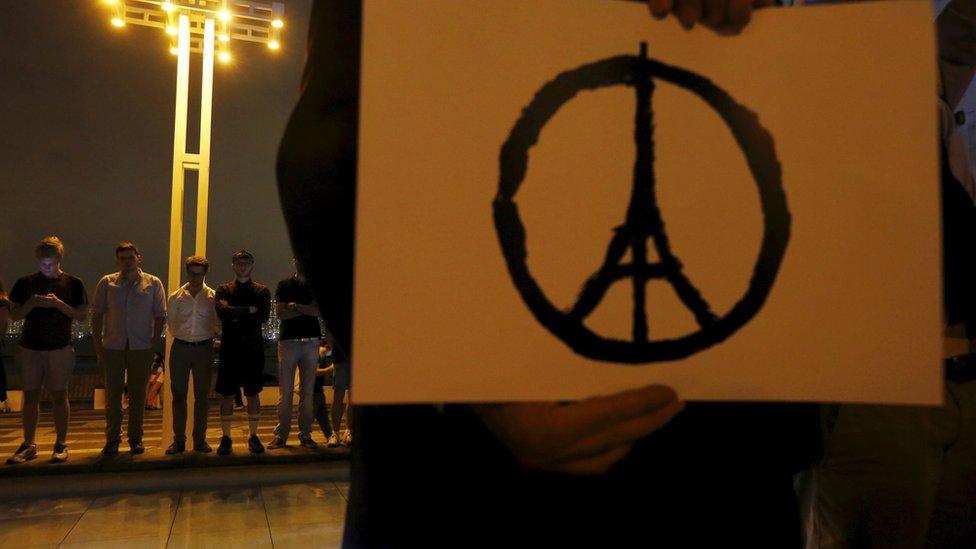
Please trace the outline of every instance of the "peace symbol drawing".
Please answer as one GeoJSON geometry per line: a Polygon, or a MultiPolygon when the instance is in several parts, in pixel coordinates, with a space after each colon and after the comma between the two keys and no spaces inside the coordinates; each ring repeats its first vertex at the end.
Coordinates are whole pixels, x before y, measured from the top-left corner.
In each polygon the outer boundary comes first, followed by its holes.
{"type": "MultiPolygon", "coordinates": [[[[563,72],[539,89],[516,123],[501,148],[499,186],[493,202],[494,224],[510,276],[521,298],[538,322],[577,354],[596,360],[634,365],[682,359],[724,341],[754,318],[766,302],[779,271],[790,237],[791,218],[782,184],[781,169],[771,134],[760,124],[758,116],[708,79],[697,74],[647,58],[647,43],[641,43],[639,55],[615,56],[563,72]],[[581,92],[613,86],[630,86],[636,93],[635,139],[636,151],[630,200],[623,224],[614,228],[603,263],[583,284],[575,303],[564,311],[550,301],[527,267],[528,237],[514,198],[529,169],[529,151],[538,141],[541,130],[562,106],[581,92]],[[717,315],[699,289],[684,272],[678,253],[672,250],[655,196],[653,114],[651,101],[657,79],[693,92],[720,115],[743,153],[758,190],[763,220],[763,237],[746,292],[724,315],[717,315]],[[671,285],[682,303],[694,316],[699,329],[676,338],[653,340],[646,305],[646,283],[657,278],[671,285]],[[585,318],[597,308],[611,285],[626,278],[632,280],[633,308],[630,341],[601,336],[584,325],[585,318]],[[658,260],[648,263],[648,244],[653,244],[658,260]],[[622,262],[629,249],[631,261],[622,262]]],[[[715,191],[722,191],[718,180],[715,191]]]]}

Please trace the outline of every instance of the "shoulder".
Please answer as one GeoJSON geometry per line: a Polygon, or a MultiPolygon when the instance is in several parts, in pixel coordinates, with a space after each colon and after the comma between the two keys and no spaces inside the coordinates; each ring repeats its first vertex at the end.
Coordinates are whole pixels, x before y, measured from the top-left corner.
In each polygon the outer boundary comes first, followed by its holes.
{"type": "Polygon", "coordinates": [[[152,274],[143,272],[142,275],[144,280],[149,284],[162,287],[163,284],[160,278],[152,274]]]}
{"type": "Polygon", "coordinates": [[[36,279],[36,272],[31,274],[27,275],[21,277],[16,280],[12,288],[15,288],[19,286],[28,286],[32,284],[36,279]]]}
{"type": "Polygon", "coordinates": [[[62,273],[65,275],[69,285],[76,287],[84,288],[84,282],[79,278],[73,275],[66,273],[62,273]]]}
{"type": "Polygon", "coordinates": [[[231,289],[231,283],[222,283],[217,286],[215,293],[221,294],[226,293],[230,293],[231,289]]]}
{"type": "Polygon", "coordinates": [[[11,288],[8,298],[14,303],[21,304],[27,300],[33,286],[33,275],[27,275],[17,279],[11,288]]]}
{"type": "Polygon", "coordinates": [[[119,277],[119,273],[110,273],[102,276],[97,284],[99,286],[115,283],[119,277]]]}

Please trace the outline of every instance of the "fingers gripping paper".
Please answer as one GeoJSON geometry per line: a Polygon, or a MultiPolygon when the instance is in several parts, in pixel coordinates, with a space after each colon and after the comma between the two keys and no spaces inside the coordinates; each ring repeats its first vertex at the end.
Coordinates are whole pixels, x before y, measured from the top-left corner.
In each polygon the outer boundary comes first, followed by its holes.
{"type": "Polygon", "coordinates": [[[919,2],[762,11],[740,37],[724,38],[702,29],[684,33],[674,21],[653,22],[642,5],[603,1],[365,1],[364,16],[354,330],[356,396],[358,403],[573,399],[651,383],[671,384],[687,399],[936,403],[940,397],[941,295],[934,52],[930,6],[919,2]]]}

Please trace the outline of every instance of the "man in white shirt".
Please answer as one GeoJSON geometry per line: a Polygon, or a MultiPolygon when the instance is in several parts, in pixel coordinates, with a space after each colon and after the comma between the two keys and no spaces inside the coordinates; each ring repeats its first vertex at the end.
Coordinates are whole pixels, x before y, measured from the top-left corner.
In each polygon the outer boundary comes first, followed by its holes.
{"type": "Polygon", "coordinates": [[[208,453],[212,450],[205,440],[207,425],[207,400],[211,378],[213,358],[213,342],[217,328],[217,318],[215,308],[215,291],[205,284],[205,277],[209,269],[209,261],[203,256],[191,256],[186,259],[185,266],[188,282],[169,295],[167,324],[173,341],[170,352],[170,375],[172,394],[174,440],[165,453],[171,455],[184,452],[186,439],[187,397],[189,378],[192,371],[194,385],[193,448],[196,452],[208,453]]]}

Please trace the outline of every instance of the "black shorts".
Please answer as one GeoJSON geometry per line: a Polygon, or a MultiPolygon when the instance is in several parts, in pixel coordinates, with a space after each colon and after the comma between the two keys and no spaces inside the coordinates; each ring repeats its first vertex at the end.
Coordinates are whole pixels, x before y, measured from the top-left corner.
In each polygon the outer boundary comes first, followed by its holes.
{"type": "Polygon", "coordinates": [[[243,388],[244,396],[253,396],[259,394],[263,388],[264,354],[262,347],[250,345],[244,348],[229,345],[225,348],[222,344],[220,351],[218,372],[215,390],[223,396],[232,396],[236,394],[239,388],[243,388]]]}

